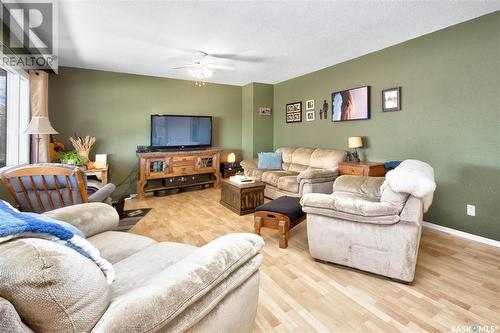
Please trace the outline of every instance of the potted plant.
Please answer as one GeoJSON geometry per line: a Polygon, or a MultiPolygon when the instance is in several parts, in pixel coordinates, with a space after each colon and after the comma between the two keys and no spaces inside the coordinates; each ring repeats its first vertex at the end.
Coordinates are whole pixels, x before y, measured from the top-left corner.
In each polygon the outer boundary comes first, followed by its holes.
{"type": "Polygon", "coordinates": [[[79,166],[83,165],[84,163],[82,156],[77,152],[75,151],[64,151],[57,154],[56,158],[60,163],[65,164],[79,166]]]}

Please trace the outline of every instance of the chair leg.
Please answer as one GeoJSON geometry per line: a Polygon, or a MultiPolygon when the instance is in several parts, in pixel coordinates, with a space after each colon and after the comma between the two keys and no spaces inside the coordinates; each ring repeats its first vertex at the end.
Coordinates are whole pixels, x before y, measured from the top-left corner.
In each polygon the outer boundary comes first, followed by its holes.
{"type": "Polygon", "coordinates": [[[260,231],[262,227],[262,217],[258,216],[255,216],[254,219],[254,233],[258,235],[260,235],[260,231]]]}
{"type": "Polygon", "coordinates": [[[289,221],[285,221],[281,220],[278,224],[280,234],[279,247],[282,248],[287,248],[288,244],[289,225],[289,221]]]}

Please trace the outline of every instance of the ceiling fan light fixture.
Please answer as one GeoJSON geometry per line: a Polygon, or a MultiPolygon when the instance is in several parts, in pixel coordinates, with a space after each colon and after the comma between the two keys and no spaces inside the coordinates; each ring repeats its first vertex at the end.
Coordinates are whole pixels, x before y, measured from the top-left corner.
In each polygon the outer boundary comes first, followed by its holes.
{"type": "Polygon", "coordinates": [[[209,78],[213,75],[213,70],[210,69],[210,68],[199,66],[196,67],[191,69],[189,69],[189,74],[195,78],[201,80],[209,78]]]}

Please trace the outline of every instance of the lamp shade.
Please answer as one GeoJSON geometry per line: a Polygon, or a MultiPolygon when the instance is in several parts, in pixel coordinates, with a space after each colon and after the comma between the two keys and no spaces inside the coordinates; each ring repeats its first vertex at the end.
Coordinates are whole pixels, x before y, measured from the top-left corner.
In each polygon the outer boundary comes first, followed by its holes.
{"type": "Polygon", "coordinates": [[[33,116],[27,128],[24,132],[24,134],[58,134],[58,133],[52,126],[50,122],[48,117],[42,116],[33,116]]]}
{"type": "Polygon", "coordinates": [[[232,153],[228,154],[227,158],[227,162],[232,163],[234,163],[236,159],[235,153],[232,153]]]}
{"type": "Polygon", "coordinates": [[[363,147],[362,138],[360,137],[349,137],[348,140],[348,147],[351,148],[359,148],[363,147]]]}

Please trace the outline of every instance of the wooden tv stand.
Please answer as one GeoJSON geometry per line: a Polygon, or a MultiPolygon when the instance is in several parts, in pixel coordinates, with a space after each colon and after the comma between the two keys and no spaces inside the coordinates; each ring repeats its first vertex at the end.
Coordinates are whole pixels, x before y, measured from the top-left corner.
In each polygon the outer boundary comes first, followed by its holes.
{"type": "Polygon", "coordinates": [[[137,189],[137,193],[140,199],[145,199],[145,193],[161,190],[176,189],[184,187],[202,185],[212,185],[218,188],[221,178],[219,169],[221,149],[208,149],[206,150],[186,151],[156,152],[138,153],[139,163],[137,189]],[[149,180],[162,180],[162,185],[150,186],[146,186],[149,180]]]}

